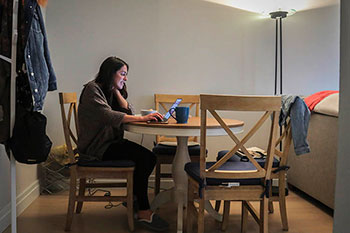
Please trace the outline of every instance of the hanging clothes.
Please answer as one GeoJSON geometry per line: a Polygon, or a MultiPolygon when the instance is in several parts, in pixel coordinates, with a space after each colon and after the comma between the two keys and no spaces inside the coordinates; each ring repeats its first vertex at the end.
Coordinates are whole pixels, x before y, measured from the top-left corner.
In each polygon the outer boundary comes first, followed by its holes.
{"type": "Polygon", "coordinates": [[[290,117],[291,124],[292,130],[292,135],[295,153],[298,155],[305,154],[310,152],[310,148],[307,140],[307,136],[310,117],[311,114],[307,106],[302,98],[298,96],[294,95],[282,95],[282,105],[279,118],[279,124],[281,127],[285,124],[288,117],[290,117]]]}
{"type": "MultiPolygon", "coordinates": [[[[4,60],[0,59],[0,143],[4,143],[8,140],[10,133],[10,93],[11,71],[11,64],[4,60]]],[[[11,56],[11,48],[12,26],[12,15],[13,1],[0,0],[0,55],[10,58],[11,56]]]]}
{"type": "Polygon", "coordinates": [[[9,141],[9,146],[12,151],[15,158],[18,162],[33,164],[39,163],[46,160],[52,145],[52,143],[46,133],[46,117],[39,112],[43,107],[44,101],[47,91],[52,91],[57,89],[56,78],[51,62],[46,33],[40,7],[36,0],[25,0],[20,3],[18,21],[18,35],[16,69],[17,74],[16,81],[16,114],[13,134],[9,141]]]}
{"type": "MultiPolygon", "coordinates": [[[[47,91],[53,91],[57,89],[56,76],[51,62],[46,32],[40,7],[36,0],[20,0],[18,12],[18,32],[17,51],[16,70],[18,75],[16,85],[16,105],[20,104],[24,108],[29,111],[38,111],[42,110],[47,91]],[[18,86],[24,84],[24,86],[18,86]]],[[[10,95],[11,65],[7,62],[0,60],[0,143],[6,144],[9,137],[10,127],[10,95]]],[[[0,54],[9,58],[11,57],[12,18],[12,7],[13,1],[5,0],[0,0],[0,54]]]]}
{"type": "Polygon", "coordinates": [[[22,18],[24,14],[24,18],[19,25],[23,32],[20,42],[21,43],[21,51],[17,50],[18,54],[17,63],[17,72],[23,71],[27,73],[30,87],[33,98],[33,111],[38,111],[42,110],[47,92],[57,90],[56,76],[51,61],[46,32],[40,7],[36,0],[27,0],[24,5],[22,18]],[[23,64],[25,64],[26,70],[23,70],[23,64]],[[22,29],[24,24],[24,30],[22,29]],[[23,50],[23,45],[25,45],[23,50]]]}

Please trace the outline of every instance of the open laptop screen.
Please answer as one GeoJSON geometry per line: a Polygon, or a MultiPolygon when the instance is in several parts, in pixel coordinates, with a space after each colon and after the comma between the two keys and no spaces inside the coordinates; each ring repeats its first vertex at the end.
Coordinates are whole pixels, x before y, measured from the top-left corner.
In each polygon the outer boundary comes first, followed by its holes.
{"type": "Polygon", "coordinates": [[[179,105],[182,100],[183,99],[180,98],[176,99],[176,100],[170,108],[169,110],[164,116],[162,121],[166,121],[170,118],[171,114],[175,111],[175,108],[179,105]]]}

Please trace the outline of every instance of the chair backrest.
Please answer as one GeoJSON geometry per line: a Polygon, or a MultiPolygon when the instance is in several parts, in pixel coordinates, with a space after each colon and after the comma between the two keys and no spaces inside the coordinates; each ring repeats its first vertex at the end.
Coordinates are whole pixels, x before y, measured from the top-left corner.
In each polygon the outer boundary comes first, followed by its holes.
{"type": "Polygon", "coordinates": [[[70,163],[74,163],[76,162],[75,155],[77,154],[75,149],[77,145],[77,137],[79,130],[77,114],[77,95],[74,91],[73,93],[59,93],[59,98],[61,109],[62,120],[65,139],[69,156],[70,163]],[[64,105],[68,105],[68,110],[67,112],[64,105]],[[73,122],[74,124],[75,129],[71,127],[73,122]],[[75,144],[73,148],[73,143],[75,144]],[[71,121],[73,120],[74,122],[71,121]]]}
{"type": "MultiPolygon", "coordinates": [[[[186,95],[166,94],[154,94],[155,108],[155,110],[162,113],[162,111],[167,112],[170,105],[174,103],[177,98],[182,98],[181,104],[188,104],[190,108],[190,113],[193,108],[195,112],[195,116],[199,117],[199,107],[200,99],[199,95],[186,95]]],[[[156,137],[156,143],[167,141],[171,141],[176,142],[176,138],[174,137],[169,137],[158,135],[156,137]]],[[[189,137],[188,141],[193,142],[198,142],[198,137],[189,137]]]]}
{"type": "Polygon", "coordinates": [[[200,144],[201,148],[200,159],[200,175],[203,180],[207,177],[214,178],[226,178],[230,179],[249,178],[263,178],[269,181],[271,174],[272,164],[275,151],[275,143],[277,140],[278,116],[281,106],[281,97],[277,96],[241,96],[219,95],[200,95],[201,123],[201,131],[200,144]],[[206,136],[207,112],[211,113],[213,117],[217,120],[233,141],[233,148],[209,168],[206,169],[206,136]],[[246,111],[263,112],[262,116],[250,130],[245,129],[245,134],[241,141],[234,135],[217,111],[246,111]],[[272,121],[269,133],[267,137],[267,153],[265,166],[261,167],[258,163],[248,151],[245,146],[247,142],[261,127],[266,120],[271,118],[272,121]],[[246,155],[251,163],[255,166],[256,170],[239,171],[219,170],[219,168],[235,153],[240,149],[246,155]]]}

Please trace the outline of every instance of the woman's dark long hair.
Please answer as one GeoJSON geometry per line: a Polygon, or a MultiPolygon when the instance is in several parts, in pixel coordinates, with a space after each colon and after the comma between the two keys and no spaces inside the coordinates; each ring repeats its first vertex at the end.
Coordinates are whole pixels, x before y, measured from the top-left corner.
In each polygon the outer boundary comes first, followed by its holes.
{"type": "MultiPolygon", "coordinates": [[[[124,65],[128,68],[126,69],[129,70],[129,66],[126,62],[121,59],[114,56],[106,58],[101,65],[98,73],[95,79],[95,83],[99,84],[107,99],[109,99],[111,96],[113,85],[113,80],[116,72],[121,69],[124,65]]],[[[123,87],[120,91],[121,95],[126,99],[128,96],[126,85],[125,82],[123,87]]]]}

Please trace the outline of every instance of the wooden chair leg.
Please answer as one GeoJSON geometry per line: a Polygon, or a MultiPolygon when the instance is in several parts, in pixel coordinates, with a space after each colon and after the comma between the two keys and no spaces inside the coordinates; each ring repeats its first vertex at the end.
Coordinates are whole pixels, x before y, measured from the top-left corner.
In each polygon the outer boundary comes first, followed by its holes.
{"type": "MultiPolygon", "coordinates": [[[[269,199],[268,205],[268,209],[269,213],[273,213],[274,212],[273,201],[270,201],[269,199]]],[[[272,190],[272,185],[270,185],[270,188],[269,191],[271,197],[273,195],[272,190]]]]}
{"type": "MultiPolygon", "coordinates": [[[[81,197],[85,195],[86,180],[85,178],[81,178],[79,182],[79,197],[81,197]]],[[[83,204],[83,201],[79,201],[77,202],[76,213],[81,213],[82,208],[83,204]]]]}
{"type": "Polygon", "coordinates": [[[288,228],[288,223],[286,207],[286,202],[285,198],[282,198],[279,200],[280,212],[282,223],[283,229],[284,231],[288,231],[289,227],[288,228]]]}
{"type": "Polygon", "coordinates": [[[271,215],[274,211],[273,201],[269,200],[268,207],[269,212],[271,215]]]}
{"type": "Polygon", "coordinates": [[[217,200],[215,203],[215,209],[218,213],[219,212],[221,204],[221,200],[217,200]]]}
{"type": "Polygon", "coordinates": [[[242,201],[242,205],[241,210],[242,211],[241,218],[241,233],[245,233],[246,231],[247,226],[248,214],[248,210],[246,206],[246,202],[244,201],[242,201]]]}
{"type": "Polygon", "coordinates": [[[129,229],[130,231],[134,231],[134,213],[133,208],[134,210],[133,203],[133,172],[129,172],[127,176],[127,212],[129,229]]]}
{"type": "MultiPolygon", "coordinates": [[[[280,178],[281,181],[279,185],[279,201],[280,213],[281,217],[282,225],[284,231],[288,231],[289,227],[288,226],[287,212],[286,207],[286,198],[285,194],[286,184],[285,179],[282,179],[280,178]]],[[[281,176],[285,177],[285,174],[281,175],[281,176]]]]}
{"type": "Polygon", "coordinates": [[[74,209],[75,205],[76,197],[76,180],[75,176],[73,179],[71,176],[70,182],[70,186],[69,197],[67,214],[66,221],[65,231],[70,231],[73,218],[74,209]]]}
{"type": "Polygon", "coordinates": [[[160,178],[161,174],[160,176],[161,172],[161,165],[159,161],[157,161],[155,173],[155,197],[160,191],[160,182],[161,176],[160,178]]]}
{"type": "Polygon", "coordinates": [[[186,229],[185,233],[189,233],[193,232],[193,228],[196,211],[196,207],[194,206],[193,201],[187,203],[187,208],[186,219],[184,229],[186,229]]]}
{"type": "Polygon", "coordinates": [[[223,217],[223,221],[221,227],[222,231],[226,231],[229,218],[230,208],[230,201],[224,201],[224,206],[223,217]]]}
{"type": "Polygon", "coordinates": [[[198,218],[198,233],[204,233],[204,212],[205,202],[204,198],[200,198],[199,201],[198,218]]]}
{"type": "Polygon", "coordinates": [[[260,233],[268,233],[268,203],[269,199],[264,196],[263,200],[260,201],[260,233]]]}
{"type": "Polygon", "coordinates": [[[186,218],[185,225],[186,233],[191,233],[193,228],[193,219],[194,211],[196,211],[194,206],[193,199],[193,190],[190,179],[189,181],[188,179],[188,190],[187,199],[186,214],[186,218]]]}

